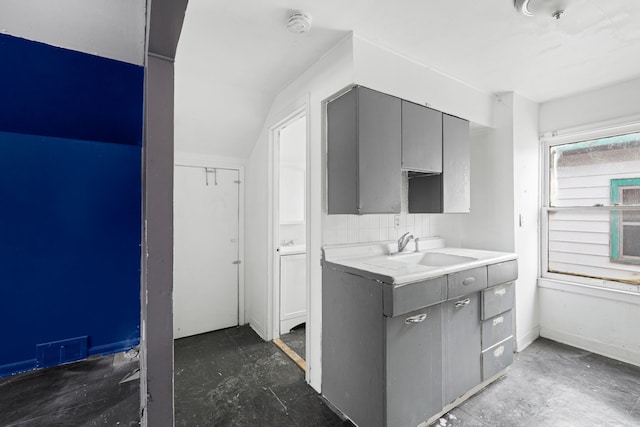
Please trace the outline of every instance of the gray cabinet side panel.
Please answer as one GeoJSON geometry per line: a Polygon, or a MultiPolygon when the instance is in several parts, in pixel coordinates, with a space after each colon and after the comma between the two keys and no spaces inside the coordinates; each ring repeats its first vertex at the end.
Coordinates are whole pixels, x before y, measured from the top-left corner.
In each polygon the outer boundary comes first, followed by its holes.
{"type": "Polygon", "coordinates": [[[387,329],[386,334],[387,340],[386,344],[387,358],[386,366],[387,388],[387,426],[415,426],[439,412],[443,408],[442,395],[442,306],[441,304],[417,310],[404,315],[386,319],[387,329]],[[426,313],[426,319],[420,323],[405,324],[405,318],[426,313]]]}
{"type": "Polygon", "coordinates": [[[380,283],[353,275],[337,271],[329,267],[323,267],[322,312],[322,395],[358,425],[377,427],[383,425],[384,415],[384,318],[382,314],[382,291],[380,283]]]}
{"type": "Polygon", "coordinates": [[[357,127],[356,90],[352,90],[327,104],[327,162],[328,214],[357,214],[357,127]]]}
{"type": "Polygon", "coordinates": [[[449,115],[443,113],[443,200],[445,213],[465,213],[470,212],[470,154],[469,125],[468,121],[449,115]]]}
{"type": "Polygon", "coordinates": [[[458,300],[454,300],[444,303],[445,311],[443,328],[444,332],[443,338],[444,372],[444,405],[448,404],[481,382],[481,333],[480,310],[480,293],[478,292],[464,297],[470,299],[470,303],[461,307],[454,306],[458,300]]]}
{"type": "Polygon", "coordinates": [[[361,214],[374,213],[400,213],[401,207],[401,99],[358,86],[358,140],[359,148],[358,152],[359,176],[359,205],[361,214]]]}
{"type": "Polygon", "coordinates": [[[427,172],[442,172],[442,113],[438,111],[402,100],[402,168],[409,170],[427,172]]]}

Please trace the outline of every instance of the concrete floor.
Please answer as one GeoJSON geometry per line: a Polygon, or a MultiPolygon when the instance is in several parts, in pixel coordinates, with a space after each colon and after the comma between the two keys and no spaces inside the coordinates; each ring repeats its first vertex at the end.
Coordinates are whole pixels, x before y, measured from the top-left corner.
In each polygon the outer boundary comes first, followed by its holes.
{"type": "MultiPolygon", "coordinates": [[[[351,426],[333,413],[304,381],[303,373],[271,343],[262,341],[249,327],[243,326],[177,340],[175,344],[176,426],[351,426]]],[[[471,427],[624,427],[640,426],[640,368],[547,340],[539,339],[517,356],[507,375],[437,421],[434,426],[471,427]]],[[[119,383],[136,369],[137,362],[115,364],[110,356],[0,379],[0,426],[54,426],[138,425],[138,381],[119,383]]]]}
{"type": "Polygon", "coordinates": [[[545,339],[539,338],[522,352],[515,355],[514,363],[507,375],[444,416],[434,425],[474,427],[478,426],[509,427],[525,426],[530,427],[625,427],[640,426],[640,368],[545,339]]]}
{"type": "Polygon", "coordinates": [[[352,424],[343,421],[328,408],[316,392],[304,382],[304,373],[272,343],[262,341],[249,326],[243,326],[176,340],[175,345],[175,406],[177,426],[276,426],[280,427],[347,426],[352,424]]]}
{"type": "Polygon", "coordinates": [[[137,371],[139,365],[137,359],[126,359],[120,354],[96,358],[60,366],[28,372],[0,379],[0,426],[75,426],[119,426],[130,427],[139,425],[139,380],[121,382],[137,371]]]}
{"type": "Polygon", "coordinates": [[[280,337],[282,341],[286,344],[299,355],[302,359],[306,359],[305,346],[306,332],[305,325],[303,324],[296,327],[289,332],[285,334],[280,337]]]}

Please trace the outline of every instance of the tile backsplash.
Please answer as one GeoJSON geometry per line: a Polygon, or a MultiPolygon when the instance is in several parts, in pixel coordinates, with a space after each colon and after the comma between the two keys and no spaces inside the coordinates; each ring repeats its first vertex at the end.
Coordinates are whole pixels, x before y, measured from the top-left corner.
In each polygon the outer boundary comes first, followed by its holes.
{"type": "Polygon", "coordinates": [[[375,215],[324,215],[323,244],[336,244],[359,243],[392,240],[396,240],[406,232],[410,232],[415,237],[428,237],[432,236],[430,228],[431,214],[379,214],[375,215]],[[399,220],[396,226],[396,216],[399,220]]]}
{"type": "Polygon", "coordinates": [[[435,214],[408,214],[408,172],[402,171],[401,214],[353,215],[325,215],[323,227],[323,244],[329,245],[334,244],[360,243],[392,240],[396,240],[407,231],[417,238],[431,237],[436,230],[431,230],[431,220],[435,214]],[[396,217],[398,217],[398,225],[396,225],[396,217]]]}

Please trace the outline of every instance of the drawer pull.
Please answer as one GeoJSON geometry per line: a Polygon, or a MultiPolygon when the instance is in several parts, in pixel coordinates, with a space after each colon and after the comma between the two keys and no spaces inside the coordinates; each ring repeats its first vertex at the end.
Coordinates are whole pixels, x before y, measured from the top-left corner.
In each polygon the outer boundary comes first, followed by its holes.
{"type": "Polygon", "coordinates": [[[470,285],[476,282],[474,281],[477,280],[473,277],[469,277],[465,279],[464,279],[462,283],[465,287],[466,286],[470,285]]]}
{"type": "Polygon", "coordinates": [[[504,345],[502,345],[500,346],[494,350],[493,355],[497,358],[501,356],[504,352],[504,345]]]}
{"type": "Polygon", "coordinates": [[[466,299],[458,301],[454,304],[455,309],[456,308],[460,308],[465,306],[469,304],[470,302],[470,298],[466,298],[466,299]]]}
{"type": "Polygon", "coordinates": [[[502,296],[506,294],[506,288],[499,288],[494,291],[494,294],[497,296],[502,296]]]}
{"type": "Polygon", "coordinates": [[[426,313],[416,315],[407,317],[404,322],[405,324],[409,324],[420,323],[424,321],[426,319],[427,315],[426,313]]]}
{"type": "Polygon", "coordinates": [[[502,316],[495,318],[493,321],[493,326],[496,326],[504,322],[504,316],[502,316]]]}

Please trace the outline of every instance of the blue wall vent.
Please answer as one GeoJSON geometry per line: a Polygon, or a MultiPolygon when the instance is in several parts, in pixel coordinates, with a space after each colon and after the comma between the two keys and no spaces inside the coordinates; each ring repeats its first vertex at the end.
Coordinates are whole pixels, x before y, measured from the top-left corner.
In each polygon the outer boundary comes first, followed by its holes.
{"type": "Polygon", "coordinates": [[[40,368],[48,367],[80,360],[87,358],[88,336],[83,336],[64,340],[51,342],[36,345],[37,361],[37,367],[40,368]]]}

